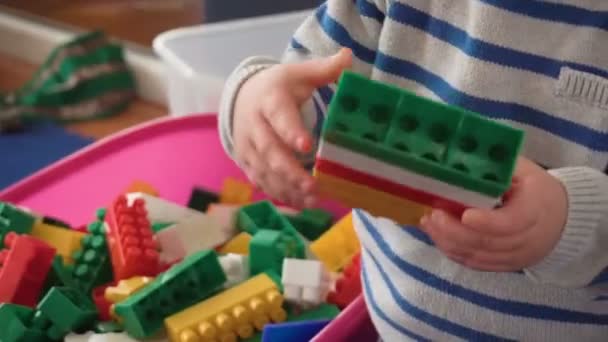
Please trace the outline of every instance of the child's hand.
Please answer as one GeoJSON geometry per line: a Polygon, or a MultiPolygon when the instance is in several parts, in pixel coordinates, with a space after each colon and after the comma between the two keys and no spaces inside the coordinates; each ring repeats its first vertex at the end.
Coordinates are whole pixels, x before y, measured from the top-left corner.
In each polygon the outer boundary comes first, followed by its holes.
{"type": "Polygon", "coordinates": [[[436,211],[421,220],[422,229],[427,232],[440,250],[454,261],[478,270],[504,272],[521,270],[539,262],[551,252],[560,239],[567,217],[567,195],[564,187],[559,181],[533,162],[522,158],[518,163],[514,176],[512,188],[506,196],[503,207],[492,210],[469,209],[464,212],[460,221],[444,212],[436,211]]]}
{"type": "Polygon", "coordinates": [[[285,203],[297,207],[314,205],[314,182],[312,176],[306,172],[295,156],[295,152],[306,153],[312,149],[313,141],[301,118],[300,106],[312,96],[315,89],[336,81],[344,69],[350,67],[352,60],[349,50],[342,50],[332,57],[291,64],[279,64],[258,73],[245,82],[238,94],[235,104],[233,129],[235,157],[249,178],[267,194],[285,203]]]}

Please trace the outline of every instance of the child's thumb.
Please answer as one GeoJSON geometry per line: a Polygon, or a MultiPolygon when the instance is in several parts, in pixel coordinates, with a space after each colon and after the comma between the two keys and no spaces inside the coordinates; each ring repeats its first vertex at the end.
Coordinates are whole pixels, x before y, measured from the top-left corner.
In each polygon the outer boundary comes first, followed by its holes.
{"type": "Polygon", "coordinates": [[[340,76],[344,70],[350,68],[352,64],[352,55],[350,50],[346,48],[342,48],[338,53],[328,57],[316,59],[293,65],[293,70],[291,70],[292,79],[296,81],[300,84],[304,84],[308,86],[312,89],[326,85],[336,81],[340,76]]]}

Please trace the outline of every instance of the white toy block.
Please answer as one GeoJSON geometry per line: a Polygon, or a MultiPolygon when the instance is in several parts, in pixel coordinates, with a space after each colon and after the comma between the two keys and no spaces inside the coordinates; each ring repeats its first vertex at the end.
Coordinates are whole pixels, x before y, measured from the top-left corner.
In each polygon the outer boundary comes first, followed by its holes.
{"type": "Polygon", "coordinates": [[[282,274],[282,282],[284,289],[284,296],[287,301],[305,306],[311,305],[313,306],[318,305],[325,301],[327,295],[331,288],[331,278],[329,273],[321,262],[316,260],[307,260],[286,258],[283,263],[282,274]]]}
{"type": "Polygon", "coordinates": [[[240,205],[222,204],[213,204],[207,211],[207,216],[214,220],[219,227],[223,231],[236,233],[237,229],[237,216],[238,212],[241,207],[240,205]]]}
{"type": "Polygon", "coordinates": [[[249,269],[249,261],[248,256],[238,254],[228,253],[230,254],[223,255],[219,257],[219,261],[225,274],[226,274],[227,280],[224,286],[225,288],[229,288],[239,284],[248,279],[250,274],[249,269]]]}
{"type": "MultiPolygon", "coordinates": [[[[97,334],[92,332],[88,332],[84,334],[76,334],[72,333],[68,335],[64,338],[64,342],[136,342],[141,341],[131,337],[126,333],[109,333],[97,334]]],[[[164,336],[155,336],[145,339],[146,342],[166,342],[169,340],[165,335],[167,334],[158,334],[164,336]]]]}
{"type": "Polygon", "coordinates": [[[148,213],[148,219],[152,222],[170,222],[174,224],[158,232],[155,236],[161,248],[161,255],[164,254],[163,261],[170,262],[185,257],[202,250],[207,249],[212,249],[228,241],[234,234],[234,230],[224,230],[217,224],[215,220],[200,212],[144,193],[128,193],[127,198],[129,204],[138,199],[143,199],[145,202],[145,207],[148,213]],[[165,254],[162,250],[163,247],[167,250],[165,254]]]}

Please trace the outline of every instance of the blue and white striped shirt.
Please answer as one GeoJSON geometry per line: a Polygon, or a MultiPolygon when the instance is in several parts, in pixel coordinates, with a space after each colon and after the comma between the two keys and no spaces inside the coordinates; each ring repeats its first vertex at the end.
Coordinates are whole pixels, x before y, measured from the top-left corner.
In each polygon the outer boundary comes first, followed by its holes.
{"type": "MultiPolygon", "coordinates": [[[[608,175],[608,65],[608,1],[602,0],[465,0],[459,1],[423,0],[329,0],[304,22],[294,35],[283,61],[291,62],[332,55],[342,47],[350,47],[355,57],[353,69],[374,79],[404,87],[422,96],[468,109],[526,130],[524,155],[544,166],[566,186],[569,198],[568,220],[562,238],[553,252],[537,265],[517,273],[487,273],[465,268],[444,257],[425,234],[413,227],[400,227],[385,219],[373,217],[361,210],[354,211],[356,228],[363,248],[363,282],[366,301],[376,327],[384,341],[421,340],[450,340],[608,341],[608,270],[608,175]]],[[[220,114],[221,137],[228,153],[232,153],[231,121],[233,101],[242,82],[253,73],[280,62],[261,57],[251,57],[238,67],[227,84],[220,114]]],[[[317,91],[303,111],[305,122],[317,138],[320,133],[326,109],[336,85],[330,85],[317,91]]]]}

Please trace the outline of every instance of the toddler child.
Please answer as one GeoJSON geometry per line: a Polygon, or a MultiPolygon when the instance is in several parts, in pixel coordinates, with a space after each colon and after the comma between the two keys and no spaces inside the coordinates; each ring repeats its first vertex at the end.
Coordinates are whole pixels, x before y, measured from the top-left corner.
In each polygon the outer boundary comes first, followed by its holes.
{"type": "Polygon", "coordinates": [[[354,210],[355,225],[362,247],[364,297],[372,319],[383,341],[424,340],[450,341],[455,340],[608,341],[608,234],[608,4],[605,0],[500,1],[496,0],[327,0],[296,31],[281,62],[264,56],[249,57],[236,68],[226,86],[219,117],[222,141],[227,151],[255,183],[273,197],[296,206],[312,206],[315,202],[315,183],[310,173],[327,107],[343,69],[351,69],[372,79],[396,85],[432,99],[467,109],[525,130],[526,141],[514,175],[512,187],[500,208],[489,210],[470,208],[457,218],[435,209],[415,227],[402,227],[361,210],[354,210]]]}

